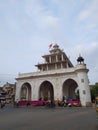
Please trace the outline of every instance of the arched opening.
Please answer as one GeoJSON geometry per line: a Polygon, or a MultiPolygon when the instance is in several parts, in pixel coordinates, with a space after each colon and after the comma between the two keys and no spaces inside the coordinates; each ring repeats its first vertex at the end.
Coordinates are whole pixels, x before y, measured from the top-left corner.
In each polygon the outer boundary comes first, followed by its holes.
{"type": "Polygon", "coordinates": [[[73,80],[73,79],[70,79],[66,80],[63,84],[63,91],[62,89],[63,93],[63,96],[66,96],[73,99],[76,99],[77,97],[76,91],[78,86],[76,82],[76,81],[73,80]]]}
{"type": "Polygon", "coordinates": [[[31,100],[31,87],[29,83],[24,83],[21,88],[21,100],[31,100]]]}
{"type": "Polygon", "coordinates": [[[42,98],[44,100],[54,100],[54,93],[53,86],[49,81],[45,81],[40,85],[39,94],[39,98],[42,98]]]}

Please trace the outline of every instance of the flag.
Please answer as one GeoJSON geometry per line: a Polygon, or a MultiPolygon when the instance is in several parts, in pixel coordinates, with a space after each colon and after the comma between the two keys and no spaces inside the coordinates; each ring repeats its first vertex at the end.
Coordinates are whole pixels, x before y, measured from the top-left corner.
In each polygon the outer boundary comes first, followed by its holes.
{"type": "Polygon", "coordinates": [[[49,46],[49,50],[52,46],[52,42],[49,46]]]}

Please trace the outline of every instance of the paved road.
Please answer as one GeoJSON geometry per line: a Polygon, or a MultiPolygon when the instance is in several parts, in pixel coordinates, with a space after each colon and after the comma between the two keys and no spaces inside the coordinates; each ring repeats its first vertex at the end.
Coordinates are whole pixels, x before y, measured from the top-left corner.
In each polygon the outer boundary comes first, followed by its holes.
{"type": "Polygon", "coordinates": [[[38,107],[20,108],[14,108],[10,106],[8,107],[3,108],[5,109],[0,109],[0,130],[98,130],[98,121],[96,117],[97,117],[96,113],[94,108],[60,108],[50,109],[42,107],[38,107]]]}

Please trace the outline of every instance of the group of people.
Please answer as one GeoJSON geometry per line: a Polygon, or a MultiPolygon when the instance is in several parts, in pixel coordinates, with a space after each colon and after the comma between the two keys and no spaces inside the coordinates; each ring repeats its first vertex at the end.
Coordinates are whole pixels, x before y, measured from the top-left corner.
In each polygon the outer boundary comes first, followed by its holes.
{"type": "Polygon", "coordinates": [[[67,96],[63,96],[61,100],[58,99],[57,101],[57,105],[61,107],[71,106],[70,105],[68,102],[69,98],[67,96]]]}
{"type": "Polygon", "coordinates": [[[45,106],[48,107],[63,106],[65,107],[69,105],[68,101],[68,97],[67,96],[63,96],[61,100],[53,101],[55,100],[48,100],[45,106]]]}
{"type": "MultiPolygon", "coordinates": [[[[55,101],[52,99],[45,100],[48,102],[44,105],[47,107],[54,108],[52,107],[59,106],[64,106],[65,107],[69,105],[68,101],[68,97],[67,96],[63,96],[61,100],[57,99],[59,100],[55,101]]],[[[39,100],[42,100],[42,98],[39,98],[39,100]]]]}
{"type": "Polygon", "coordinates": [[[55,103],[54,100],[48,100],[46,104],[44,105],[47,107],[51,108],[55,107],[55,103]]]}

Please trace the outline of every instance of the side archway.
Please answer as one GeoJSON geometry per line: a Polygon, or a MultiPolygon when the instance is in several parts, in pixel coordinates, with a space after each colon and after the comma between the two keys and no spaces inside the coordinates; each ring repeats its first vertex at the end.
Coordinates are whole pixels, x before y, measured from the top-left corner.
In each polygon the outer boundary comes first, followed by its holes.
{"type": "Polygon", "coordinates": [[[39,92],[39,99],[42,98],[44,100],[54,100],[54,91],[53,86],[49,81],[45,81],[40,85],[39,92]]]}
{"type": "Polygon", "coordinates": [[[21,100],[31,100],[31,85],[28,83],[24,83],[21,88],[20,97],[21,100]]]}
{"type": "Polygon", "coordinates": [[[63,89],[62,90],[63,96],[66,96],[70,98],[75,99],[76,97],[76,96],[75,92],[78,86],[78,85],[75,80],[71,79],[67,79],[63,84],[63,89]]]}

